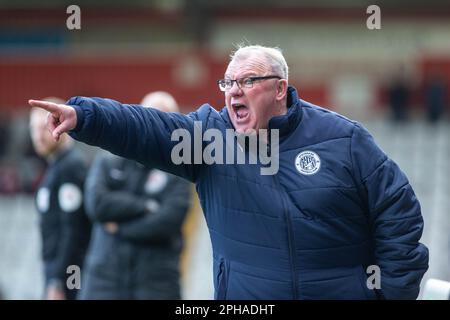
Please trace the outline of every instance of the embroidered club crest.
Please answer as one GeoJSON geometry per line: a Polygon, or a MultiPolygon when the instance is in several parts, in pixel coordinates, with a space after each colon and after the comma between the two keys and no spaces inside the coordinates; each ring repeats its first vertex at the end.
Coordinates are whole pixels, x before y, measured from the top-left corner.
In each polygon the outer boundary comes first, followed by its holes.
{"type": "Polygon", "coordinates": [[[295,166],[296,168],[301,174],[306,175],[312,175],[318,172],[320,168],[321,164],[321,161],[319,157],[316,152],[310,151],[304,151],[300,153],[296,156],[295,162],[295,166]]]}

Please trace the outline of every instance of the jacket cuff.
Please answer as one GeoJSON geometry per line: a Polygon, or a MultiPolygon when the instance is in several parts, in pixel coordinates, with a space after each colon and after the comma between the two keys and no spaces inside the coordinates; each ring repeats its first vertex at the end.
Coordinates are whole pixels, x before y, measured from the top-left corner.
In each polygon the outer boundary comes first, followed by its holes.
{"type": "Polygon", "coordinates": [[[80,131],[83,126],[85,116],[84,111],[81,106],[78,105],[80,98],[81,97],[73,97],[69,99],[65,104],[75,109],[77,118],[77,122],[76,127],[72,130],[69,132],[76,132],[80,131]]]}
{"type": "Polygon", "coordinates": [[[70,132],[76,132],[80,131],[83,126],[84,122],[84,115],[85,117],[84,111],[81,106],[75,105],[69,105],[75,109],[77,117],[77,122],[76,127],[70,132]]]}

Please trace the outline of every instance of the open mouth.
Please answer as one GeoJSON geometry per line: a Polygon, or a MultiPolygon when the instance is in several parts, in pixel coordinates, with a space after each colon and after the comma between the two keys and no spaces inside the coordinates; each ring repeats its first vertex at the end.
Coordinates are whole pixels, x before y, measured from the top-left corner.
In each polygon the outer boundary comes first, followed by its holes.
{"type": "Polygon", "coordinates": [[[237,119],[239,122],[244,121],[249,117],[249,113],[250,113],[248,108],[246,105],[238,103],[234,103],[233,102],[232,107],[237,119]]]}

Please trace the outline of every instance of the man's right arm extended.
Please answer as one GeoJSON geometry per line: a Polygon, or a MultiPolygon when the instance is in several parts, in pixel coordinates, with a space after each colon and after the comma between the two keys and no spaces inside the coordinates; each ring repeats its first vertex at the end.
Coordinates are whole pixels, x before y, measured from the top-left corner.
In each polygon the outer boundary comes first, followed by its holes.
{"type": "Polygon", "coordinates": [[[120,156],[138,161],[145,165],[163,170],[195,182],[198,166],[186,164],[176,165],[171,158],[172,147],[180,142],[171,140],[172,132],[176,129],[184,129],[188,131],[191,137],[191,146],[193,147],[194,120],[206,119],[211,107],[205,105],[195,112],[188,115],[177,113],[167,113],[151,108],[145,108],[141,106],[122,104],[116,101],[109,99],[78,97],[73,97],[65,105],[61,105],[39,101],[30,100],[30,105],[43,108],[50,112],[48,126],[56,140],[61,133],[68,132],[75,139],[91,145],[98,146],[120,156]]]}

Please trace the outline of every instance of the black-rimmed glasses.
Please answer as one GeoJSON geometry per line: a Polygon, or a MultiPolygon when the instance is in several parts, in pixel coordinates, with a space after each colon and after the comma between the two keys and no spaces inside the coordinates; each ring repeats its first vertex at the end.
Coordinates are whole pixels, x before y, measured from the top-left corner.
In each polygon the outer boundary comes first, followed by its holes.
{"type": "Polygon", "coordinates": [[[257,81],[269,79],[282,79],[281,77],[273,75],[268,75],[270,76],[264,76],[246,77],[233,80],[231,79],[222,79],[217,81],[218,86],[221,91],[226,91],[230,90],[233,86],[233,83],[236,82],[237,86],[240,88],[252,88],[255,81],[257,81]]]}

